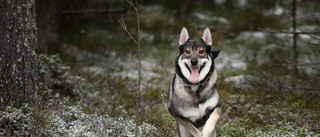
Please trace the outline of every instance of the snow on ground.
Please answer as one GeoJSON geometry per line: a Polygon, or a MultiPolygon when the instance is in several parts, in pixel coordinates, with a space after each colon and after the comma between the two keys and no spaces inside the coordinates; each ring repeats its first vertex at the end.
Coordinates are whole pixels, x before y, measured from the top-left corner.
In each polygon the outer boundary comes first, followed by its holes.
{"type": "MultiPolygon", "coordinates": [[[[225,104],[229,104],[225,113],[226,114],[230,114],[237,110],[248,110],[248,114],[243,114],[245,116],[234,119],[229,119],[220,129],[227,129],[220,133],[228,135],[232,134],[231,132],[237,131],[237,133],[244,133],[241,135],[256,136],[276,136],[289,135],[294,136],[303,133],[310,136],[314,134],[309,131],[310,127],[300,127],[294,124],[291,119],[293,119],[297,121],[302,118],[307,117],[309,113],[307,112],[292,113],[295,106],[290,106],[285,112],[281,110],[274,110],[279,102],[275,102],[275,104],[265,105],[258,104],[258,101],[249,97],[241,95],[234,95],[234,99],[231,95],[225,104]],[[247,124],[253,116],[262,121],[267,119],[274,123],[266,125],[265,129],[256,128],[248,131],[244,128],[241,128],[242,124],[247,124]],[[276,119],[282,116],[288,116],[283,118],[284,120],[276,119]]],[[[246,79],[254,79],[258,80],[262,78],[242,73],[246,71],[249,65],[255,65],[250,62],[247,62],[254,53],[259,60],[258,65],[260,65],[265,62],[269,62],[271,60],[265,56],[265,53],[280,46],[275,43],[268,43],[266,42],[270,34],[263,32],[243,32],[235,40],[237,45],[230,45],[230,43],[226,42],[226,46],[221,51],[215,62],[217,68],[220,73],[225,71],[232,74],[227,74],[224,80],[226,82],[232,82],[237,87],[243,86],[246,79]],[[260,41],[259,49],[251,49],[250,44],[254,45],[256,41],[260,41]]],[[[120,57],[114,52],[105,51],[107,56],[103,56],[94,54],[76,49],[71,46],[72,52],[78,50],[77,55],[78,60],[82,61],[91,60],[101,60],[102,63],[90,65],[83,68],[84,71],[92,73],[96,75],[104,75],[108,74],[112,77],[119,77],[128,78],[132,80],[138,80],[138,60],[136,55],[129,54],[124,57],[120,57]]],[[[142,58],[141,65],[141,70],[143,78],[143,86],[153,82],[154,78],[162,80],[164,79],[161,74],[155,70],[166,70],[171,73],[175,68],[165,68],[157,63],[157,58],[142,58]]],[[[290,34],[274,34],[275,37],[287,40],[283,42],[290,42],[290,34]]],[[[292,78],[290,75],[280,76],[280,81],[286,81],[292,78]]],[[[302,60],[313,60],[313,57],[300,55],[302,60]]],[[[81,122],[75,123],[67,123],[71,125],[76,124],[81,129],[86,129],[81,126],[81,122]]],[[[306,36],[301,36],[302,39],[310,39],[306,36]]],[[[289,104],[279,104],[284,106],[289,104]]],[[[174,62],[174,58],[170,61],[174,62]]]]}
{"type": "MultiPolygon", "coordinates": [[[[224,70],[231,71],[237,71],[246,70],[247,66],[247,63],[241,58],[240,54],[228,54],[228,52],[224,52],[222,49],[222,51],[218,57],[215,62],[215,65],[217,69],[220,73],[223,73],[224,70]]],[[[226,82],[230,82],[234,83],[236,87],[239,87],[245,80],[246,76],[244,75],[238,75],[234,76],[230,76],[225,78],[224,81],[226,82]]]]}
{"type": "Polygon", "coordinates": [[[231,76],[224,79],[225,82],[233,82],[234,83],[236,87],[240,87],[243,83],[245,80],[245,75],[238,75],[236,76],[231,76]]]}
{"type": "MultiPolygon", "coordinates": [[[[107,115],[98,116],[97,114],[89,114],[83,113],[80,106],[64,106],[63,111],[59,112],[51,112],[54,113],[48,117],[51,119],[51,123],[47,125],[46,129],[45,129],[49,136],[71,136],[69,137],[86,136],[90,137],[93,136],[124,136],[133,137],[135,134],[135,124],[133,119],[125,119],[121,117],[117,118],[112,118],[107,115]]],[[[146,123],[142,123],[138,128],[138,132],[139,136],[146,135],[154,134],[156,132],[156,128],[151,125],[146,123]]]]}
{"type": "MultiPolygon", "coordinates": [[[[126,57],[122,57],[118,56],[116,52],[110,52],[106,51],[105,54],[109,56],[103,56],[79,49],[73,46],[69,45],[65,45],[66,50],[69,54],[70,55],[75,56],[79,62],[89,62],[89,61],[93,62],[96,60],[102,60],[102,62],[101,63],[84,67],[83,71],[92,73],[96,75],[103,75],[107,73],[110,73],[110,69],[112,71],[111,76],[115,77],[119,76],[123,78],[128,78],[136,80],[138,80],[138,59],[135,55],[129,54],[128,53],[126,57]]],[[[159,74],[154,72],[153,70],[158,68],[157,64],[155,59],[151,58],[141,59],[141,73],[144,79],[149,80],[152,78],[156,77],[160,77],[160,75],[159,74]]]]}
{"type": "MultiPolygon", "coordinates": [[[[244,72],[248,66],[253,65],[259,66],[260,65],[273,63],[274,58],[269,55],[276,51],[292,52],[292,34],[277,33],[273,34],[265,32],[260,31],[256,32],[251,32],[243,32],[232,42],[225,41],[224,47],[221,51],[219,57],[215,60],[215,64],[218,70],[226,70],[229,72],[244,72]],[[271,37],[274,41],[273,43],[268,43],[271,37]],[[256,62],[256,65],[251,63],[256,62]],[[282,41],[276,41],[280,39],[282,41]],[[236,45],[230,45],[234,43],[236,45]]],[[[298,60],[300,64],[312,64],[312,62],[318,62],[318,54],[304,54],[307,53],[312,53],[312,47],[305,48],[306,44],[302,42],[312,40],[312,37],[309,35],[299,35],[299,38],[303,40],[299,44],[299,52],[300,52],[298,60]]],[[[225,78],[225,82],[233,82],[236,86],[242,84],[246,79],[250,79],[254,78],[250,75],[240,74],[235,73],[230,76],[225,78]]],[[[308,67],[308,65],[303,65],[298,67],[300,71],[302,71],[310,75],[314,75],[317,74],[319,69],[314,68],[318,66],[315,66],[308,67]]],[[[281,59],[282,58],[284,64],[290,67],[290,56],[286,56],[287,52],[283,55],[278,53],[274,55],[277,56],[281,59]]],[[[308,30],[313,26],[309,26],[307,27],[303,27],[303,29],[308,30]]],[[[282,75],[277,77],[283,77],[282,75]]],[[[253,79],[259,79],[258,77],[253,79]]],[[[301,31],[298,30],[298,32],[303,32],[301,31]]],[[[286,78],[289,80],[290,78],[286,78]]]]}
{"type": "Polygon", "coordinates": [[[219,54],[218,58],[215,61],[215,65],[218,70],[229,69],[238,69],[245,70],[247,68],[247,64],[242,58],[241,60],[241,55],[239,54],[228,54],[228,52],[221,51],[219,54]]]}
{"type": "Polygon", "coordinates": [[[226,24],[230,22],[225,18],[222,17],[208,16],[204,14],[200,13],[196,13],[194,14],[199,20],[210,21],[214,21],[226,24]]]}

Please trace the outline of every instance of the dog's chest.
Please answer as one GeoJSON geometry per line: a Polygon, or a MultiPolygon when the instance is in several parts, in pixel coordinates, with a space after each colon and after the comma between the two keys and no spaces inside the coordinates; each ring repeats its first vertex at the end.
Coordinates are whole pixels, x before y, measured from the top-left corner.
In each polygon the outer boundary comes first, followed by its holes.
{"type": "Polygon", "coordinates": [[[195,106],[182,107],[177,110],[182,114],[183,117],[187,118],[193,122],[201,118],[208,113],[208,110],[213,109],[218,104],[219,98],[218,94],[217,93],[213,95],[204,102],[199,104],[195,106]]]}

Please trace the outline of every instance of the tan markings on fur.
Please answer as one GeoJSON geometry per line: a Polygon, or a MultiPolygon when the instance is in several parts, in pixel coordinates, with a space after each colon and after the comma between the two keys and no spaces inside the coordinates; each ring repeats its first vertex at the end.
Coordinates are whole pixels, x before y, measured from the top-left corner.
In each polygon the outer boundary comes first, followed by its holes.
{"type": "Polygon", "coordinates": [[[185,49],[191,51],[192,54],[188,55],[185,56],[198,56],[196,55],[201,53],[198,53],[198,51],[203,50],[205,50],[201,47],[197,47],[197,49],[196,50],[192,50],[192,47],[188,47],[185,49]]]}
{"type": "Polygon", "coordinates": [[[201,137],[201,135],[202,133],[190,122],[186,120],[184,120],[178,117],[175,117],[176,121],[181,125],[185,127],[194,137],[201,137]]]}
{"type": "MultiPolygon", "coordinates": [[[[221,105],[219,108],[218,106],[210,116],[208,120],[206,122],[202,131],[202,135],[204,135],[201,137],[211,137],[212,135],[215,131],[215,127],[217,123],[219,118],[220,118],[221,112],[221,108],[222,110],[221,105]]],[[[215,134],[214,136],[216,136],[215,134]]]]}

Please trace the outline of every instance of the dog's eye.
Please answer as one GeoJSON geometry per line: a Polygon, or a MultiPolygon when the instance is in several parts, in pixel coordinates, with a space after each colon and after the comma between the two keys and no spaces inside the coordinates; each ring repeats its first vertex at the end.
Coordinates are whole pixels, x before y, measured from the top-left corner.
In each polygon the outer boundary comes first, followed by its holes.
{"type": "Polygon", "coordinates": [[[185,52],[186,54],[190,54],[192,52],[190,50],[186,50],[185,52]]]}
{"type": "Polygon", "coordinates": [[[199,50],[199,54],[203,54],[204,52],[204,50],[199,50]]]}

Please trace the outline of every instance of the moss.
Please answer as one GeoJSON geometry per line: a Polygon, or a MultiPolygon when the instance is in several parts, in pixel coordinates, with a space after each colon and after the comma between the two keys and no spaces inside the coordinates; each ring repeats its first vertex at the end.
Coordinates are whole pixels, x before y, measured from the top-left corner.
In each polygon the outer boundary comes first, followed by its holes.
{"type": "MultiPolygon", "coordinates": [[[[168,97],[167,92],[170,78],[174,71],[174,60],[178,50],[177,42],[182,25],[190,28],[190,33],[200,37],[204,27],[212,28],[214,43],[222,50],[215,64],[221,65],[217,86],[223,106],[223,114],[217,127],[218,136],[319,136],[319,132],[315,130],[319,127],[319,94],[306,91],[295,90],[295,87],[306,86],[317,88],[317,77],[320,73],[309,73],[302,68],[299,76],[292,73],[292,65],[290,59],[292,54],[291,43],[291,37],[287,35],[282,36],[260,32],[251,32],[263,28],[286,29],[289,21],[281,17],[262,13],[272,8],[272,2],[259,2],[256,6],[238,7],[234,2],[226,2],[220,5],[209,4],[202,9],[192,9],[196,13],[191,13],[186,17],[175,18],[171,15],[176,11],[163,10],[159,5],[147,7],[141,7],[142,43],[143,70],[139,126],[141,133],[151,136],[177,136],[176,123],[167,110],[168,97]],[[239,77],[244,78],[237,84],[226,79],[239,77]],[[214,17],[226,19],[225,23],[218,21],[214,17]],[[236,67],[236,63],[242,63],[246,67],[236,67]],[[206,18],[198,18],[199,14],[206,18]],[[266,9],[262,5],[267,5],[266,9]],[[292,87],[287,89],[282,87],[292,87]]],[[[131,39],[115,20],[115,22],[102,18],[98,25],[87,27],[89,20],[85,23],[76,25],[61,32],[54,46],[61,45],[61,58],[56,55],[49,56],[45,55],[41,56],[43,67],[40,72],[49,79],[43,81],[43,97],[50,97],[45,110],[37,114],[43,114],[41,127],[45,127],[45,134],[67,136],[71,134],[80,136],[105,135],[114,136],[133,135],[137,85],[136,71],[137,67],[137,49],[131,39]],[[70,102],[60,100],[66,100],[70,97],[70,102]],[[54,94],[59,93],[59,98],[54,94]]],[[[300,53],[311,61],[318,59],[318,47],[300,48],[300,53]]],[[[127,26],[135,37],[136,27],[134,13],[130,10],[124,17],[127,26]]],[[[180,11],[175,15],[182,14],[184,8],[180,11]]],[[[200,5],[205,1],[199,1],[200,5]]]]}
{"type": "Polygon", "coordinates": [[[38,131],[37,129],[36,131],[36,121],[32,115],[33,109],[29,107],[28,108],[28,104],[22,104],[24,105],[20,108],[18,108],[14,107],[14,104],[10,104],[6,106],[5,110],[0,112],[0,129],[2,129],[0,133],[4,136],[25,136],[32,135],[38,131]]]}

